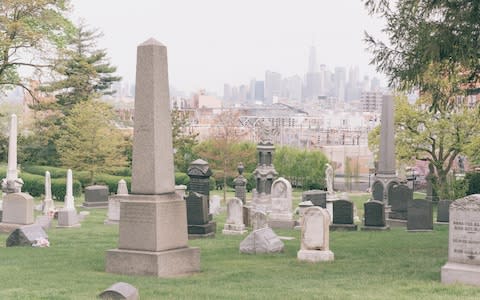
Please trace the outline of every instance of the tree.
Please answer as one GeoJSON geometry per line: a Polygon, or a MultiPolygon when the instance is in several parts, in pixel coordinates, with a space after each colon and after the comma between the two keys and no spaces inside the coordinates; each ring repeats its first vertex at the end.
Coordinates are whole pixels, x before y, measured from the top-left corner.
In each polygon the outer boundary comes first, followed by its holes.
{"type": "MultiPolygon", "coordinates": [[[[460,78],[461,88],[466,93],[478,93],[480,80],[480,2],[464,0],[453,1],[447,0],[406,0],[400,1],[378,0],[364,0],[367,8],[372,15],[380,15],[386,22],[386,26],[383,30],[388,39],[388,43],[366,34],[366,41],[373,54],[372,63],[376,65],[378,70],[384,73],[389,77],[391,85],[404,89],[417,88],[422,92],[430,92],[429,82],[424,74],[430,72],[431,64],[435,65],[442,77],[449,79],[453,77],[460,78]]],[[[451,104],[450,99],[434,97],[430,107],[433,111],[439,108],[438,102],[445,102],[451,104]]]]}
{"type": "Polygon", "coordinates": [[[194,133],[193,131],[189,130],[189,121],[187,113],[178,109],[175,106],[171,113],[172,125],[172,136],[174,152],[174,162],[176,170],[186,173],[188,169],[189,165],[193,159],[193,149],[197,142],[198,133],[194,133]]]}
{"type": "Polygon", "coordinates": [[[74,105],[69,115],[65,119],[65,127],[56,143],[62,164],[67,167],[90,172],[90,180],[93,185],[94,174],[98,172],[108,171],[113,168],[126,166],[126,159],[123,146],[124,139],[118,128],[117,130],[111,121],[113,117],[112,109],[106,104],[102,102],[91,100],[80,102],[74,105]]]}
{"type": "Polygon", "coordinates": [[[211,129],[211,138],[209,141],[211,147],[205,149],[197,148],[197,152],[200,157],[208,160],[212,169],[222,170],[224,198],[224,202],[226,199],[227,175],[236,175],[237,164],[245,159],[245,153],[238,151],[237,145],[241,139],[246,133],[239,125],[239,112],[226,110],[218,114],[215,119],[211,129]]]}
{"type": "Polygon", "coordinates": [[[34,71],[41,72],[52,67],[48,62],[48,58],[55,54],[57,49],[61,49],[72,32],[73,27],[70,21],[65,17],[69,9],[69,0],[2,0],[0,3],[0,91],[19,86],[23,87],[33,95],[33,94],[22,79],[19,73],[19,68],[27,68],[34,71]]]}
{"type": "MultiPolygon", "coordinates": [[[[415,159],[428,160],[432,165],[435,173],[436,189],[440,197],[446,197],[449,193],[448,175],[451,170],[455,160],[460,153],[469,153],[471,149],[476,149],[480,146],[477,133],[480,129],[480,122],[477,109],[470,107],[461,101],[457,102],[454,110],[448,110],[443,108],[435,112],[428,109],[432,102],[432,94],[424,94],[413,105],[403,96],[396,97],[395,120],[395,130],[396,156],[399,161],[410,162],[415,159]]],[[[369,145],[373,149],[377,148],[379,141],[379,130],[370,132],[369,145]]]]}
{"type": "MultiPolygon", "coordinates": [[[[52,103],[55,108],[61,111],[64,115],[68,115],[69,111],[76,103],[93,99],[97,99],[105,95],[111,95],[113,92],[109,89],[113,83],[118,81],[122,78],[112,75],[116,72],[116,67],[110,65],[107,58],[106,50],[96,48],[96,40],[103,35],[96,30],[87,29],[86,25],[82,21],[79,25],[65,50],[61,52],[60,57],[56,59],[54,70],[61,78],[42,87],[43,91],[55,94],[56,101],[52,103]]],[[[47,105],[50,109],[53,105],[47,105]]],[[[42,106],[37,107],[42,109],[42,106]]]]}

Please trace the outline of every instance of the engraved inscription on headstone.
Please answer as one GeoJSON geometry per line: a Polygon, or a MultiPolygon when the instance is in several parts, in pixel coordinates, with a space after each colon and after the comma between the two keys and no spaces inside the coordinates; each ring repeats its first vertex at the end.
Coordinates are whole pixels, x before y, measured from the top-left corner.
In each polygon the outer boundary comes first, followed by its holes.
{"type": "Polygon", "coordinates": [[[385,222],[385,213],[384,206],[383,202],[377,201],[373,200],[375,201],[371,201],[364,203],[365,225],[366,226],[375,226],[382,227],[386,225],[385,222]]]}
{"type": "Polygon", "coordinates": [[[353,203],[347,200],[337,200],[333,202],[333,223],[336,224],[353,224],[353,203]]]}

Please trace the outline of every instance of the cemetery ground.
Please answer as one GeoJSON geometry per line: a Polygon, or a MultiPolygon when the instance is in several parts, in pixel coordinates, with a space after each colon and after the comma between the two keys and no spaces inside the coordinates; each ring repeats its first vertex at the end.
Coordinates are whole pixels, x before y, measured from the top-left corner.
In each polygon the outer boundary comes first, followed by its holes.
{"type": "MultiPolygon", "coordinates": [[[[106,217],[106,209],[92,209],[80,228],[64,229],[51,228],[48,232],[50,243],[50,248],[17,247],[5,248],[7,234],[0,235],[0,299],[94,299],[101,291],[118,281],[130,283],[139,289],[140,299],[437,299],[480,299],[480,290],[475,287],[460,285],[445,286],[440,283],[440,268],[447,262],[448,242],[448,225],[434,225],[434,232],[412,233],[406,232],[404,228],[393,228],[389,231],[377,232],[330,232],[330,247],[336,256],[333,262],[315,264],[300,262],[296,258],[300,245],[300,230],[274,230],[278,235],[294,237],[294,240],[284,240],[285,248],[283,253],[271,255],[247,255],[239,253],[239,244],[245,236],[225,236],[221,233],[225,219],[225,211],[216,217],[217,229],[215,238],[191,240],[189,245],[201,248],[201,272],[192,275],[166,279],[152,277],[115,275],[105,272],[105,251],[118,247],[118,226],[102,224],[106,217]]],[[[361,219],[363,215],[363,202],[368,199],[368,194],[355,194],[349,196],[356,204],[361,219]]],[[[294,195],[294,208],[298,203],[302,192],[296,191],[294,195]]],[[[75,201],[78,206],[84,201],[80,196],[75,201]]]]}

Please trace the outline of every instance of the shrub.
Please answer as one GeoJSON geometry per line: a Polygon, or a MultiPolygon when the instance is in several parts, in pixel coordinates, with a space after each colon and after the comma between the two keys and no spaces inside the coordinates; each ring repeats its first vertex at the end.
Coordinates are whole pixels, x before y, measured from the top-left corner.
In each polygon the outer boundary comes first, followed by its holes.
{"type": "MultiPolygon", "coordinates": [[[[45,194],[45,177],[43,176],[32,174],[23,171],[20,177],[23,179],[24,183],[22,190],[26,192],[35,197],[39,197],[45,194]]],[[[52,197],[58,201],[63,201],[65,197],[66,191],[66,178],[53,178],[51,182],[52,197]]],[[[81,195],[81,183],[77,180],[73,180],[73,195],[77,196],[81,195]]]]}
{"type": "MultiPolygon", "coordinates": [[[[56,178],[51,180],[52,194],[52,196],[55,200],[60,201],[64,201],[64,200],[66,193],[66,178],[56,178]]],[[[73,187],[73,192],[74,196],[80,196],[82,192],[82,187],[80,181],[74,179],[72,187],[73,187]]]]}
{"type": "Polygon", "coordinates": [[[66,178],[67,169],[63,168],[48,166],[28,165],[22,165],[22,170],[29,173],[37,175],[44,176],[46,171],[50,171],[51,178],[66,178]]]}
{"type": "Polygon", "coordinates": [[[175,175],[175,184],[178,185],[184,185],[188,186],[190,180],[189,176],[185,173],[180,172],[176,172],[175,175]]]}
{"type": "Polygon", "coordinates": [[[475,194],[480,193],[480,173],[474,172],[470,172],[466,174],[465,179],[468,182],[467,195],[475,194]]]}

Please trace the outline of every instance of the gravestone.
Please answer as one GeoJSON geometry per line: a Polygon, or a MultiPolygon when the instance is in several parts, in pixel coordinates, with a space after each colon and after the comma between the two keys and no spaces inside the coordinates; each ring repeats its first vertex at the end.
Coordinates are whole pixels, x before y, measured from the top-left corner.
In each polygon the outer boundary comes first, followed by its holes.
{"type": "Polygon", "coordinates": [[[2,223],[18,225],[26,225],[34,223],[34,201],[33,197],[28,194],[24,193],[10,193],[6,194],[3,200],[3,212],[2,223]]]}
{"type": "Polygon", "coordinates": [[[265,212],[261,211],[254,211],[252,217],[252,227],[254,231],[260,229],[268,227],[268,222],[267,215],[265,212]]]}
{"type": "Polygon", "coordinates": [[[329,248],[329,230],[330,218],[328,212],[324,209],[314,205],[306,210],[302,219],[301,230],[301,245],[300,249],[297,253],[298,260],[303,261],[311,262],[330,261],[334,261],[334,254],[329,248]]]}
{"type": "Polygon", "coordinates": [[[390,188],[388,192],[389,196],[389,203],[391,206],[391,211],[389,214],[389,218],[392,219],[407,220],[408,209],[407,211],[408,202],[413,199],[413,190],[402,184],[395,184],[390,186],[390,188]]]}
{"type": "Polygon", "coordinates": [[[224,225],[224,229],[223,229],[222,233],[226,235],[241,235],[247,232],[245,229],[245,226],[243,222],[243,203],[241,199],[237,198],[231,198],[227,204],[227,219],[224,225]]]}
{"type": "Polygon", "coordinates": [[[36,240],[41,239],[48,239],[47,235],[43,228],[39,225],[34,224],[30,225],[23,226],[14,230],[8,237],[6,241],[6,247],[21,246],[32,246],[36,240]]]}
{"type": "Polygon", "coordinates": [[[122,178],[118,183],[117,187],[117,191],[116,195],[110,196],[108,199],[108,205],[107,218],[104,222],[104,224],[118,224],[120,220],[120,201],[122,197],[128,195],[128,189],[126,181],[122,178]]]}
{"type": "Polygon", "coordinates": [[[139,293],[137,289],[133,286],[127,283],[121,282],[117,282],[102,292],[99,296],[100,299],[111,300],[138,300],[139,298],[139,293]]]}
{"type": "Polygon", "coordinates": [[[79,227],[80,225],[74,203],[73,188],[73,177],[72,170],[68,168],[67,172],[66,189],[66,193],[64,201],[64,207],[58,211],[58,223],[57,228],[64,228],[79,227]]]}
{"type": "Polygon", "coordinates": [[[292,188],[290,182],[282,177],[281,177],[274,181],[272,187],[271,200],[272,202],[271,211],[268,217],[269,226],[272,228],[290,229],[294,227],[294,222],[292,210],[292,188]]]}
{"type": "Polygon", "coordinates": [[[327,192],[320,190],[308,190],[310,191],[303,192],[302,195],[302,202],[309,201],[315,206],[320,206],[318,207],[326,208],[327,198],[327,192]]]}
{"type": "Polygon", "coordinates": [[[240,253],[251,254],[278,253],[283,252],[284,244],[275,233],[271,228],[266,227],[261,229],[255,230],[248,235],[240,244],[240,253]]]}
{"type": "Polygon", "coordinates": [[[37,216],[34,224],[39,225],[46,231],[49,229],[50,229],[52,223],[53,215],[52,216],[46,215],[39,215],[41,216],[37,216]]]}
{"type": "Polygon", "coordinates": [[[207,162],[201,159],[198,159],[190,163],[187,173],[190,179],[188,190],[191,192],[196,192],[205,195],[209,201],[210,191],[210,176],[213,174],[207,162]]]}
{"type": "Polygon", "coordinates": [[[241,199],[244,205],[245,204],[246,204],[247,183],[247,179],[243,176],[244,167],[242,163],[239,163],[237,168],[239,175],[234,179],[235,193],[235,197],[241,199]]]}
{"type": "Polygon", "coordinates": [[[420,199],[413,199],[408,202],[407,231],[429,231],[433,230],[433,221],[432,202],[428,200],[420,199]]]}
{"type": "Polygon", "coordinates": [[[221,211],[221,197],[217,195],[212,195],[214,196],[210,197],[209,204],[209,213],[212,215],[218,215],[221,211]]]}
{"type": "Polygon", "coordinates": [[[340,200],[333,201],[333,222],[330,226],[330,230],[339,230],[356,231],[358,226],[354,224],[354,213],[353,202],[348,200],[344,200],[340,199],[340,200]]]}
{"type": "Polygon", "coordinates": [[[103,208],[108,207],[108,202],[109,190],[108,186],[104,185],[93,185],[85,188],[85,202],[83,203],[83,207],[88,208],[103,208]]]}
{"type": "Polygon", "coordinates": [[[437,222],[442,223],[449,223],[449,209],[452,202],[451,200],[439,200],[437,204],[437,222]]]}
{"type": "Polygon", "coordinates": [[[385,216],[385,210],[383,201],[372,200],[364,203],[364,225],[360,230],[390,230],[389,226],[387,226],[385,216]]]}
{"type": "Polygon", "coordinates": [[[382,182],[380,181],[375,181],[372,186],[372,198],[373,200],[382,201],[384,200],[384,186],[382,182]]]}
{"type": "Polygon", "coordinates": [[[208,205],[208,200],[207,196],[199,193],[194,192],[190,192],[186,198],[187,212],[187,216],[188,232],[189,238],[201,238],[214,237],[216,229],[216,223],[210,220],[209,216],[208,205]]]}
{"type": "Polygon", "coordinates": [[[441,269],[441,282],[445,284],[452,284],[456,283],[480,286],[480,205],[480,194],[475,194],[453,201],[450,206],[450,211],[448,255],[448,261],[441,269]]]}
{"type": "Polygon", "coordinates": [[[200,249],[188,247],[188,239],[186,203],[175,191],[172,135],[166,47],[154,39],[150,39],[137,47],[137,57],[134,128],[131,194],[120,201],[119,243],[117,249],[108,250],[106,254],[106,271],[117,274],[167,277],[198,272],[200,268],[200,249]]]}
{"type": "Polygon", "coordinates": [[[22,179],[18,177],[17,162],[17,134],[18,136],[17,127],[17,116],[12,113],[9,131],[9,147],[8,145],[7,171],[6,178],[2,179],[1,186],[2,184],[2,191],[7,194],[12,193],[20,193],[22,187],[24,183],[22,179]]]}
{"type": "Polygon", "coordinates": [[[54,202],[52,198],[51,185],[51,179],[50,172],[46,170],[45,175],[45,196],[43,202],[43,214],[46,215],[51,216],[53,219],[53,214],[54,214],[56,210],[54,202]]]}

